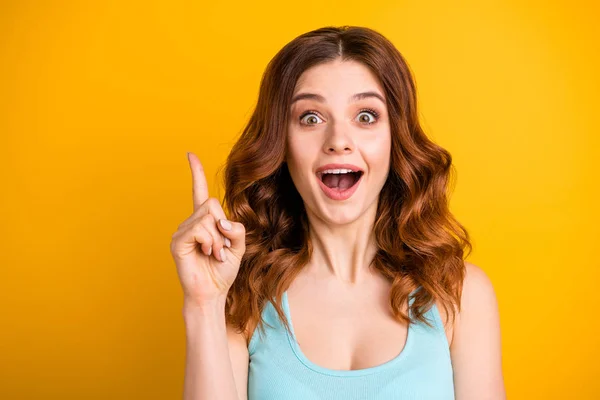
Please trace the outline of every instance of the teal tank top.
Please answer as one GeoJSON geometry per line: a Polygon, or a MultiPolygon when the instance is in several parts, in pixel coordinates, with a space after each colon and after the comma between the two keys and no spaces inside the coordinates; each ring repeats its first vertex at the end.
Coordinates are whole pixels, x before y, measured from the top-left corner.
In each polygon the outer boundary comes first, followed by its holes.
{"type": "MultiPolygon", "coordinates": [[[[432,329],[420,321],[409,324],[405,346],[399,355],[387,362],[370,368],[355,370],[335,370],[321,367],[311,362],[302,352],[296,340],[289,334],[280,320],[272,304],[267,302],[262,312],[264,320],[274,328],[265,325],[264,336],[258,328],[253,335],[248,346],[250,358],[248,376],[248,400],[392,400],[396,399],[409,400],[454,400],[453,372],[448,341],[442,323],[441,317],[435,304],[425,314],[426,318],[434,324],[432,329]]],[[[291,331],[295,335],[289,309],[286,290],[282,298],[283,311],[289,322],[291,331]]],[[[413,303],[414,290],[409,297],[409,304],[413,303]]]]}

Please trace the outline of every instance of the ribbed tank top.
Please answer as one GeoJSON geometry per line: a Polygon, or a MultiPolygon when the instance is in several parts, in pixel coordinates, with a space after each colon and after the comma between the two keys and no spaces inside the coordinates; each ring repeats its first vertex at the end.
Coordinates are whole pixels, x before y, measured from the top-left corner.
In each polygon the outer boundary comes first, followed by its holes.
{"type": "MultiPolygon", "coordinates": [[[[274,328],[265,325],[264,336],[258,328],[254,333],[248,346],[250,357],[248,377],[248,400],[390,400],[394,399],[411,400],[454,400],[453,372],[450,355],[449,345],[436,304],[425,313],[426,318],[434,323],[432,329],[420,321],[409,324],[405,346],[401,352],[392,360],[370,368],[355,370],[335,370],[322,367],[311,362],[302,352],[297,341],[289,334],[280,320],[272,304],[268,301],[263,310],[263,319],[274,328]]],[[[292,333],[295,337],[286,291],[281,299],[284,313],[288,319],[292,333]]],[[[414,289],[409,298],[409,305],[413,302],[414,289]]]]}

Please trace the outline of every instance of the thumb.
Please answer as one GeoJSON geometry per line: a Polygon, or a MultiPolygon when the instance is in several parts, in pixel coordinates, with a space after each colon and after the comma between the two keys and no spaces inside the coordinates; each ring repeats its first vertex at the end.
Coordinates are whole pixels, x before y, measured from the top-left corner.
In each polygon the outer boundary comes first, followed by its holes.
{"type": "Polygon", "coordinates": [[[231,247],[228,249],[236,256],[241,259],[246,250],[245,235],[246,233],[244,225],[238,222],[232,221],[225,219],[219,219],[217,225],[219,230],[224,237],[228,238],[231,242],[231,247]]]}

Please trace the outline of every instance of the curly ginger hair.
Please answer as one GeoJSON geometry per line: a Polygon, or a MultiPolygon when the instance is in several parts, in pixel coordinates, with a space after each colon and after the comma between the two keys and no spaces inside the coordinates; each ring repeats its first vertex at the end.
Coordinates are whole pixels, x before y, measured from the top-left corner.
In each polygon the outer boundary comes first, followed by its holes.
{"type": "Polygon", "coordinates": [[[414,322],[402,309],[414,289],[422,287],[415,295],[411,310],[414,319],[430,324],[423,316],[435,301],[440,301],[447,315],[451,312],[453,321],[460,310],[460,300],[466,269],[463,259],[472,251],[469,234],[450,212],[447,193],[453,168],[451,154],[427,138],[418,121],[415,81],[404,58],[389,40],[373,29],[354,26],[333,27],[329,26],[302,34],[283,47],[268,64],[261,80],[257,105],[240,137],[234,145],[225,164],[223,207],[231,220],[243,223],[246,229],[246,250],[236,279],[228,292],[226,304],[226,321],[240,332],[244,332],[248,343],[256,326],[265,329],[261,313],[267,302],[271,302],[286,328],[291,329],[282,308],[282,295],[310,259],[312,252],[308,221],[303,201],[293,183],[285,162],[286,136],[291,100],[297,80],[305,70],[315,65],[337,59],[358,61],[368,67],[380,81],[386,95],[392,141],[390,169],[387,180],[379,195],[376,220],[373,227],[378,250],[371,265],[391,282],[390,305],[397,320],[405,323],[414,322]]]}

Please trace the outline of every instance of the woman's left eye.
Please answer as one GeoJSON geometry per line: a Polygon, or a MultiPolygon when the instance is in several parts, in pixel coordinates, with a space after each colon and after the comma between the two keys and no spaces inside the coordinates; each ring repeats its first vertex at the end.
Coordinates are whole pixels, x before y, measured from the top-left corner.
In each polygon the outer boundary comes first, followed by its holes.
{"type": "Polygon", "coordinates": [[[362,114],[368,115],[370,114],[375,119],[371,120],[367,119],[368,120],[364,120],[364,117],[361,122],[364,122],[369,125],[372,124],[378,120],[379,115],[376,111],[369,109],[363,109],[365,110],[361,110],[358,117],[360,121],[360,119],[362,114]]]}

